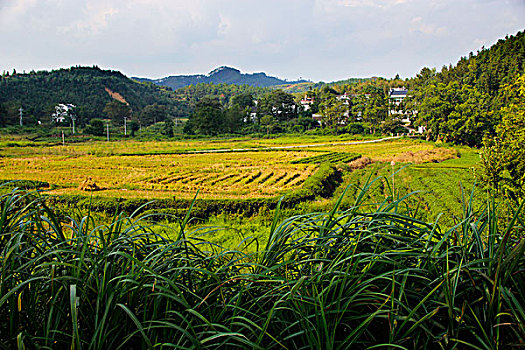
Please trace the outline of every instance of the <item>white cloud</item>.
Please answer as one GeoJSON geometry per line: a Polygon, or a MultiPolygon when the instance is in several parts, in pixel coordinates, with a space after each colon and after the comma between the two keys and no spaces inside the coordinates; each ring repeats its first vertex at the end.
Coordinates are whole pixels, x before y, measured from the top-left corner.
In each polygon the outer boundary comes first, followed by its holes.
{"type": "Polygon", "coordinates": [[[37,0],[18,0],[16,1],[8,1],[0,2],[0,16],[1,22],[4,26],[9,22],[13,22],[17,20],[21,16],[32,9],[37,4],[37,0]]]}
{"type": "Polygon", "coordinates": [[[100,34],[101,31],[107,28],[108,22],[112,16],[115,16],[119,11],[106,3],[100,3],[93,2],[86,4],[86,7],[81,10],[83,16],[77,20],[75,20],[63,26],[58,25],[58,31],[63,34],[72,34],[83,33],[86,35],[95,35],[100,34]]]}
{"type": "Polygon", "coordinates": [[[217,65],[228,64],[246,71],[264,71],[290,78],[302,76],[318,80],[340,79],[345,77],[377,75],[392,76],[398,72],[403,76],[414,74],[424,65],[439,66],[455,62],[461,56],[483,45],[487,47],[499,38],[523,29],[525,21],[525,3],[521,0],[498,1],[494,0],[303,0],[16,0],[0,0],[0,36],[6,49],[0,50],[0,69],[31,70],[77,64],[91,64],[123,70],[126,74],[159,77],[171,74],[205,72],[217,65]]]}
{"type": "Polygon", "coordinates": [[[411,20],[410,25],[410,31],[414,31],[422,33],[431,36],[443,36],[449,33],[448,32],[445,26],[438,26],[429,22],[428,20],[423,19],[423,17],[416,17],[411,20]]]}

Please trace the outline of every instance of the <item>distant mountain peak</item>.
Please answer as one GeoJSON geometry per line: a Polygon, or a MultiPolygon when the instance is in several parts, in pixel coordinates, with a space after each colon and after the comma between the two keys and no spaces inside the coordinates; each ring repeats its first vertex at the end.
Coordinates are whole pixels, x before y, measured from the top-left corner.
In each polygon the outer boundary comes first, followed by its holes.
{"type": "Polygon", "coordinates": [[[193,85],[201,83],[225,84],[246,85],[261,87],[267,87],[286,84],[306,82],[308,81],[303,80],[292,82],[275,77],[269,76],[265,73],[262,72],[250,74],[246,73],[242,73],[238,69],[227,66],[221,66],[214,69],[207,74],[169,76],[169,77],[153,80],[142,78],[132,78],[138,81],[147,81],[158,85],[165,86],[175,89],[181,88],[189,85],[193,85]]]}
{"type": "Polygon", "coordinates": [[[234,73],[241,74],[240,70],[236,69],[232,67],[225,66],[221,66],[217,68],[216,68],[209,72],[207,76],[209,77],[215,75],[223,73],[234,73]]]}

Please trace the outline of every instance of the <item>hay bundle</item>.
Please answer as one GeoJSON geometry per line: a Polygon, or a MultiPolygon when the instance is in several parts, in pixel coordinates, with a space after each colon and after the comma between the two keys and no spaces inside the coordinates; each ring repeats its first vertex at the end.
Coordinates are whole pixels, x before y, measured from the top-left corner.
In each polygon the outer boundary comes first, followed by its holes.
{"type": "Polygon", "coordinates": [[[370,158],[366,157],[360,157],[348,163],[349,167],[353,170],[366,168],[365,167],[368,165],[372,163],[372,161],[370,158]]]}
{"type": "Polygon", "coordinates": [[[97,185],[92,179],[93,178],[89,177],[83,181],[79,186],[79,189],[83,191],[95,191],[103,189],[97,185]]]}

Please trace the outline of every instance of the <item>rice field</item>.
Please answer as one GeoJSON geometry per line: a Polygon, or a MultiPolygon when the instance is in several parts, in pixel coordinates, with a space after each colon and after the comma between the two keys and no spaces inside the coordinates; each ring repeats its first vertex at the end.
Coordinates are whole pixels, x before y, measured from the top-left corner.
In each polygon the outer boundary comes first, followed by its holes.
{"type": "Polygon", "coordinates": [[[437,148],[434,152],[407,153],[391,158],[394,162],[393,167],[391,162],[380,161],[371,164],[361,169],[354,169],[345,173],[343,182],[327,205],[332,205],[345,188],[349,187],[343,200],[343,207],[353,205],[362,188],[366,185],[368,180],[380,177],[367,192],[367,198],[366,202],[372,205],[383,202],[387,197],[392,196],[396,198],[409,197],[404,201],[410,204],[411,215],[415,215],[423,220],[434,221],[447,225],[452,225],[458,222],[463,212],[463,206],[473,191],[472,205],[476,208],[486,205],[487,198],[483,191],[483,185],[476,182],[476,175],[478,171],[479,155],[476,151],[467,148],[449,149],[437,148]],[[421,156],[424,153],[430,161],[422,161],[421,156]],[[442,157],[440,162],[431,161],[437,156],[442,157]],[[406,162],[397,162],[404,159],[406,162]]]}
{"type": "Polygon", "coordinates": [[[114,197],[162,198],[175,196],[185,198],[193,197],[199,189],[201,197],[218,198],[267,197],[274,196],[301,185],[314,169],[315,165],[303,164],[289,164],[290,159],[305,157],[303,152],[245,152],[244,153],[165,155],[129,156],[103,156],[99,157],[88,155],[69,157],[61,155],[0,159],[0,178],[5,179],[42,180],[58,186],[51,190],[50,194],[87,194],[78,187],[85,179],[91,178],[101,190],[96,194],[114,197]]]}
{"type": "Polygon", "coordinates": [[[265,198],[278,196],[299,188],[323,161],[343,163],[349,162],[362,154],[377,160],[407,153],[435,149],[432,144],[403,139],[371,144],[347,144],[352,140],[338,137],[284,137],[280,139],[231,139],[227,140],[154,142],[121,141],[117,142],[87,142],[65,145],[44,145],[27,142],[0,142],[0,180],[25,180],[44,181],[52,184],[49,194],[90,194],[78,188],[88,179],[98,186],[97,195],[110,197],[159,199],[164,198],[192,198],[198,190],[201,198],[220,199],[265,198]],[[206,153],[210,150],[223,150],[216,153],[206,153]],[[271,147],[284,147],[279,150],[271,147]]]}

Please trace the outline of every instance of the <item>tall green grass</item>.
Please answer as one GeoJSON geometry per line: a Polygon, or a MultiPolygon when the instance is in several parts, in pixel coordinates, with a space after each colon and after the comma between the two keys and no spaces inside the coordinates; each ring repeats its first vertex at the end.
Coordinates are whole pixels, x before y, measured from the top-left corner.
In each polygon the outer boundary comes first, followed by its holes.
{"type": "Polygon", "coordinates": [[[496,205],[490,201],[482,212],[474,211],[469,195],[464,195],[463,220],[449,230],[400,213],[405,199],[387,198],[371,210],[361,204],[375,180],[366,182],[353,204],[343,211],[339,209],[343,195],[330,212],[299,215],[281,220],[277,211],[266,245],[251,249],[259,241],[247,237],[234,249],[226,249],[206,241],[206,232],[213,228],[188,233],[189,214],[184,218],[170,240],[154,233],[157,229],[136,212],[129,216],[117,215],[108,223],[99,223],[88,213],[59,214],[46,205],[46,199],[37,194],[16,189],[0,198],[0,348],[143,349],[153,348],[164,349],[358,349],[362,348],[501,349],[525,346],[525,266],[522,206],[515,208],[515,216],[504,226],[498,225],[496,205]]]}

